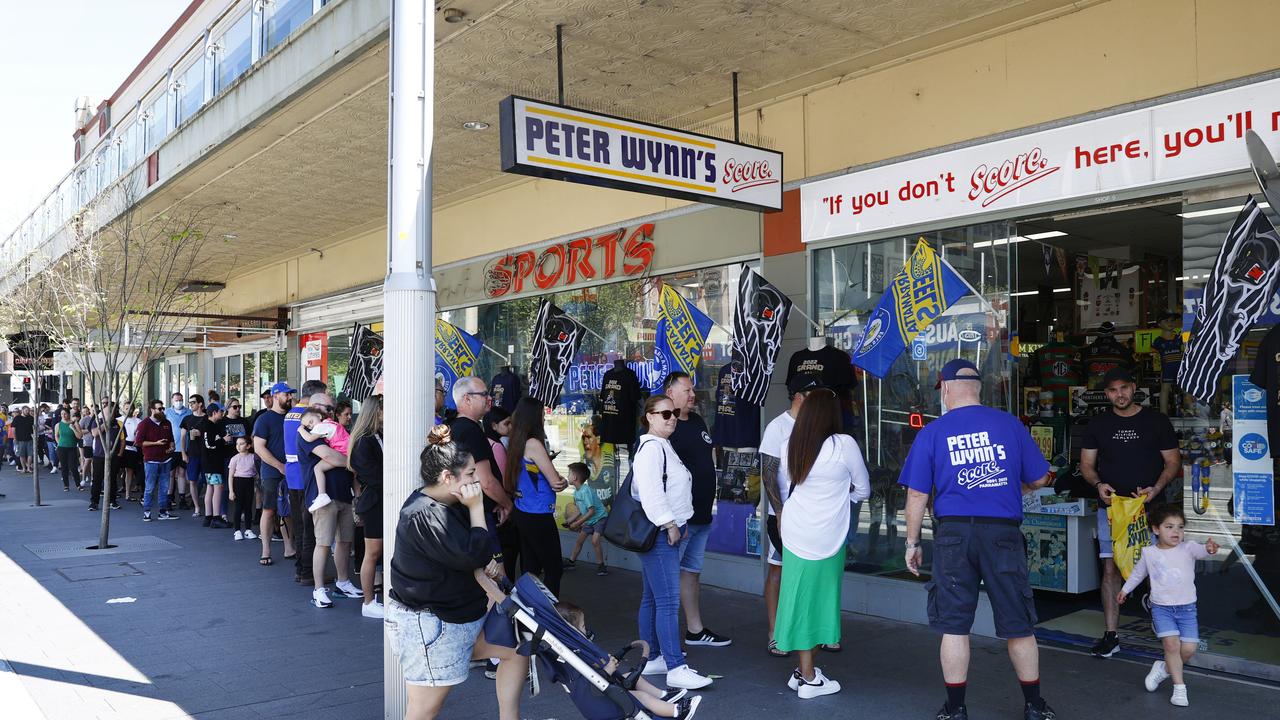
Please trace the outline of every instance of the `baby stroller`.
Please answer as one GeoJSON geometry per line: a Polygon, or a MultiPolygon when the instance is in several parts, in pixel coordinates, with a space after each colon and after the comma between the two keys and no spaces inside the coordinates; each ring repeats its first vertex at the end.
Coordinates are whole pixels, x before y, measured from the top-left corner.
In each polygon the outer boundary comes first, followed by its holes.
{"type": "MultiPolygon", "coordinates": [[[[509,595],[503,593],[495,582],[478,572],[477,578],[496,604],[496,613],[491,611],[485,625],[486,636],[493,642],[502,642],[493,636],[507,634],[508,641],[500,644],[517,647],[519,653],[533,658],[533,693],[538,694],[539,676],[564,687],[574,704],[586,720],[652,720],[653,716],[646,712],[630,693],[641,675],[641,668],[635,667],[624,673],[620,668],[611,674],[604,671],[610,655],[562,618],[554,606],[558,599],[534,576],[527,574],[517,580],[509,595]],[[515,632],[498,626],[513,622],[515,632]]],[[[620,664],[634,645],[613,654],[620,664]]]]}

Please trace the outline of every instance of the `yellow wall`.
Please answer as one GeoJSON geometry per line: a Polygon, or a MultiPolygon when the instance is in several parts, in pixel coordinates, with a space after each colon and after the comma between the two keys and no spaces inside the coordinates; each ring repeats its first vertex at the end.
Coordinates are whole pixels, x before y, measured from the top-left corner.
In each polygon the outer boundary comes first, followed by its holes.
{"type": "MultiPolygon", "coordinates": [[[[1250,27],[1263,27],[1280,14],[1280,0],[1115,0],[1027,27],[866,71],[742,112],[742,130],[769,138],[773,147],[784,152],[787,182],[958,142],[1261,73],[1280,67],[1280,56],[1268,40],[1241,42],[1250,27]]],[[[435,263],[443,264],[666,210],[687,203],[649,196],[536,179],[437,209],[434,215],[435,263]]],[[[324,261],[312,254],[237,280],[222,297],[226,312],[243,312],[290,303],[377,281],[385,270],[385,232],[378,229],[326,248],[324,261]]]]}

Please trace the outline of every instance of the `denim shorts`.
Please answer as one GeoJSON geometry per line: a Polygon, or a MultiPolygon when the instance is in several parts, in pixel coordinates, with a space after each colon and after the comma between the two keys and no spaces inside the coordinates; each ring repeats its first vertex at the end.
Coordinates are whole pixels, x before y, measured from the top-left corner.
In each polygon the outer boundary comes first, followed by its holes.
{"type": "Polygon", "coordinates": [[[476,641],[482,630],[484,617],[469,623],[459,624],[445,622],[428,610],[415,611],[389,597],[385,606],[384,622],[393,652],[397,655],[407,684],[432,687],[456,686],[466,680],[476,641]]]}
{"type": "Polygon", "coordinates": [[[223,476],[219,473],[206,473],[204,476],[206,484],[216,486],[223,485],[223,476]]]}
{"type": "Polygon", "coordinates": [[[1178,636],[1183,643],[1199,643],[1199,636],[1196,603],[1169,606],[1153,604],[1151,608],[1152,619],[1156,635],[1159,638],[1178,636]]]}
{"type": "Polygon", "coordinates": [[[697,574],[701,573],[703,567],[705,551],[711,528],[710,524],[699,525],[690,523],[687,527],[687,533],[679,544],[680,562],[681,571],[697,574]]]}

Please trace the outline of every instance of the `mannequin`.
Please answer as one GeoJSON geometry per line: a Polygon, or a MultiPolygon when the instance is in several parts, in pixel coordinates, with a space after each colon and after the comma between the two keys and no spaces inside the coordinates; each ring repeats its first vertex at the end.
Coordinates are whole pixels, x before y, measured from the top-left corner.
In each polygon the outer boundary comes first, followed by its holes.
{"type": "Polygon", "coordinates": [[[1161,412],[1169,414],[1170,398],[1174,397],[1175,385],[1183,354],[1183,342],[1179,332],[1181,318],[1175,313],[1163,313],[1158,323],[1162,335],[1152,342],[1152,354],[1158,362],[1160,370],[1160,396],[1159,400],[1161,412]]]}
{"type": "Polygon", "coordinates": [[[824,336],[816,336],[808,338],[807,347],[810,351],[819,351],[827,346],[827,338],[824,336]]]}
{"type": "Polygon", "coordinates": [[[854,422],[854,415],[852,407],[852,388],[854,381],[853,365],[848,353],[827,344],[827,338],[822,336],[809,337],[806,349],[794,352],[788,362],[786,380],[789,384],[796,374],[803,372],[813,373],[820,376],[824,385],[834,390],[841,401],[846,432],[851,432],[854,422]]]}
{"type": "Polygon", "coordinates": [[[1109,321],[1102,323],[1098,329],[1096,340],[1082,350],[1081,355],[1089,387],[1093,388],[1100,384],[1106,372],[1117,367],[1123,367],[1132,370],[1134,364],[1131,351],[1115,338],[1115,325],[1109,321]]]}

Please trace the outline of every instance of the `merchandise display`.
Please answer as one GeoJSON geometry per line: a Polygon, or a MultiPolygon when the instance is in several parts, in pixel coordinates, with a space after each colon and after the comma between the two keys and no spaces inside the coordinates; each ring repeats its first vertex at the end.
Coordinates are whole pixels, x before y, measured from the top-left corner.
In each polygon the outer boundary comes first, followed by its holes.
{"type": "Polygon", "coordinates": [[[737,397],[734,391],[734,376],[736,372],[733,361],[720,368],[716,386],[716,409],[712,435],[715,445],[724,448],[753,448],[759,446],[761,434],[761,421],[760,406],[737,397]]]}
{"type": "Polygon", "coordinates": [[[1115,326],[1109,322],[1104,322],[1098,329],[1096,339],[1082,350],[1081,355],[1088,388],[1096,388],[1110,369],[1121,367],[1132,370],[1134,363],[1132,351],[1115,338],[1115,326]]]}
{"type": "Polygon", "coordinates": [[[1031,376],[1034,381],[1032,384],[1052,393],[1054,405],[1060,408],[1067,406],[1069,387],[1081,384],[1083,378],[1078,349],[1064,341],[1063,334],[1059,331],[1053,341],[1036,350],[1031,359],[1031,376]]]}
{"type": "Polygon", "coordinates": [[[628,367],[622,359],[616,359],[612,368],[603,375],[596,406],[596,410],[600,418],[600,438],[603,442],[618,444],[630,444],[636,436],[637,422],[642,396],[641,384],[634,370],[628,367]]]}
{"type": "Polygon", "coordinates": [[[509,412],[513,411],[518,401],[522,396],[522,383],[513,366],[507,365],[501,368],[499,372],[492,377],[489,386],[493,393],[493,405],[509,412]]]}

